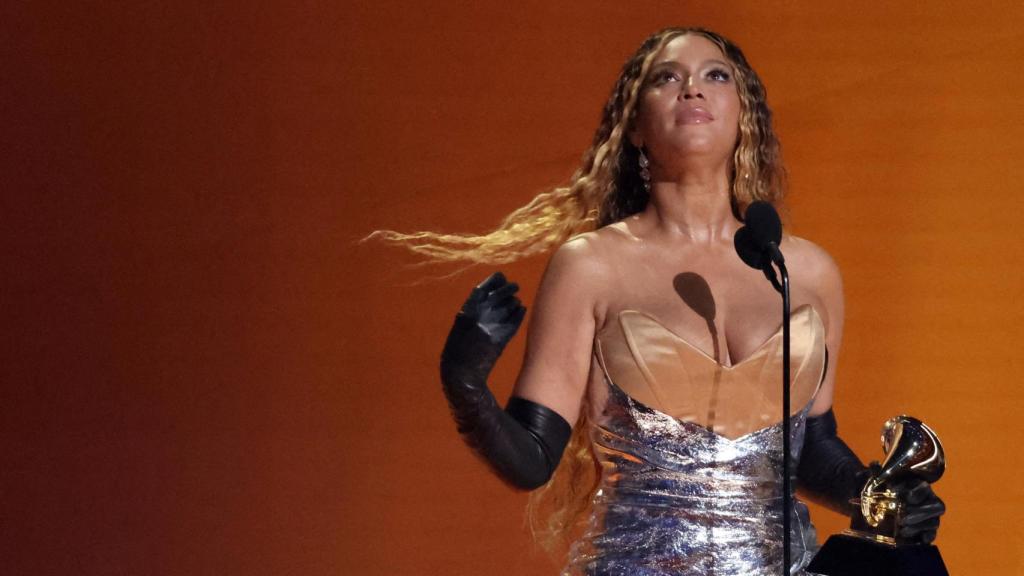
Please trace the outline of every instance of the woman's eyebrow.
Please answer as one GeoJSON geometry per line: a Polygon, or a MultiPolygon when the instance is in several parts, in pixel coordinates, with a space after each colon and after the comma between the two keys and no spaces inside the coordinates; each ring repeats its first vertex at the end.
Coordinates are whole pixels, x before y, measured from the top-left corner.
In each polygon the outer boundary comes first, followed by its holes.
{"type": "MultiPolygon", "coordinates": [[[[674,60],[665,60],[654,65],[654,69],[665,67],[669,67],[676,68],[681,67],[680,63],[674,60]]],[[[732,65],[724,61],[717,59],[710,59],[702,62],[701,67],[716,64],[731,69],[732,65]]]]}

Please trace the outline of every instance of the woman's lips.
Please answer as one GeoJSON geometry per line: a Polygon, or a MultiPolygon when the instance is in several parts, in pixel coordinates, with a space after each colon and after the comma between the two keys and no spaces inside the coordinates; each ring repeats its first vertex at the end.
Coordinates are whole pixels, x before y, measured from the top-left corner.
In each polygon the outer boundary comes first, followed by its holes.
{"type": "Polygon", "coordinates": [[[700,107],[694,107],[690,108],[686,108],[680,111],[677,116],[678,121],[683,124],[698,124],[710,122],[714,120],[713,115],[705,109],[700,107]]]}

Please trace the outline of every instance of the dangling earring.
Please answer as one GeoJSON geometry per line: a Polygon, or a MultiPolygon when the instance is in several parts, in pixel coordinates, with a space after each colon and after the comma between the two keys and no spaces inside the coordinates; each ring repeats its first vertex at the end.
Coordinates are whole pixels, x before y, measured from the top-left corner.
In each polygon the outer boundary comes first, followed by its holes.
{"type": "Polygon", "coordinates": [[[638,160],[640,168],[640,175],[646,192],[650,194],[651,187],[650,180],[651,178],[649,168],[649,161],[642,148],[639,148],[639,156],[638,160]]]}

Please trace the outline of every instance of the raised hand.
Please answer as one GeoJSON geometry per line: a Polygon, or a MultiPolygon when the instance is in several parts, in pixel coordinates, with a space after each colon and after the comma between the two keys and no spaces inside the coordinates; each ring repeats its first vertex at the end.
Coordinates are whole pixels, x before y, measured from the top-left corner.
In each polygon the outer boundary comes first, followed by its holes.
{"type": "Polygon", "coordinates": [[[472,290],[456,317],[442,353],[442,379],[457,378],[476,389],[484,384],[493,366],[522,323],[526,310],[515,295],[518,290],[518,284],[508,281],[501,272],[495,272],[472,290]]]}
{"type": "Polygon", "coordinates": [[[444,347],[440,364],[443,389],[458,429],[470,446],[480,454],[503,480],[518,488],[533,489],[546,483],[557,465],[572,429],[564,418],[543,405],[518,397],[511,398],[505,410],[501,409],[487,386],[487,379],[495,363],[522,323],[526,310],[515,295],[518,287],[498,271],[474,288],[457,315],[444,347]]]}
{"type": "Polygon", "coordinates": [[[515,282],[509,282],[500,271],[494,273],[473,289],[459,313],[462,317],[473,322],[488,338],[491,344],[498,347],[499,354],[518,329],[525,315],[525,309],[515,295],[519,287],[515,282]]]}

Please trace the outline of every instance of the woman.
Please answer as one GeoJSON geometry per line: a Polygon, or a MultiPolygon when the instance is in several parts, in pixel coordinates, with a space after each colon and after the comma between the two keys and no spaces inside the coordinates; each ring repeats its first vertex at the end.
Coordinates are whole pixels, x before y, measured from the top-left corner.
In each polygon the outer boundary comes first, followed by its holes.
{"type": "MultiPolygon", "coordinates": [[[[487,236],[384,235],[435,258],[499,263],[561,244],[552,256],[537,294],[524,363],[508,405],[503,411],[485,385],[488,373],[525,316],[514,285],[497,272],[474,289],[458,315],[443,351],[441,366],[444,389],[461,433],[503,479],[515,486],[563,497],[554,514],[554,532],[570,532],[582,516],[585,528],[571,548],[566,574],[779,574],[781,562],[781,427],[777,379],[782,365],[777,293],[758,271],[747,267],[735,254],[732,241],[746,207],[755,200],[779,201],[782,170],[762,84],[735,44],[704,29],[667,29],[649,37],[624,67],[592,145],[570,186],[540,195],[487,236]],[[599,463],[599,479],[587,478],[590,457],[599,463]]],[[[844,319],[840,273],[828,254],[808,241],[787,235],[781,245],[792,273],[793,458],[799,461],[798,483],[844,513],[870,473],[837,436],[831,406],[844,319]]],[[[914,508],[903,528],[904,535],[931,541],[943,506],[926,485],[914,487],[914,508]]],[[[802,573],[817,546],[804,504],[794,501],[791,572],[802,573]]]]}

